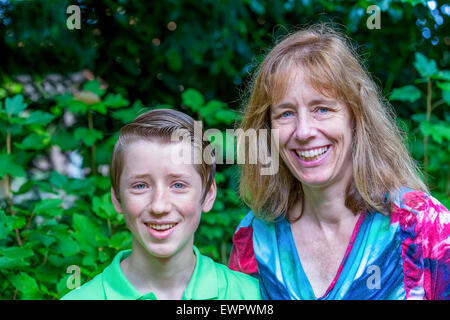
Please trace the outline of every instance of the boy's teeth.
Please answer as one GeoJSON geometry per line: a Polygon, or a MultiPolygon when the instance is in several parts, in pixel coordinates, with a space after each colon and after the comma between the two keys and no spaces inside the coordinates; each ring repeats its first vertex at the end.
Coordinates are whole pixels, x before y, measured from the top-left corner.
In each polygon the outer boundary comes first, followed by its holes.
{"type": "Polygon", "coordinates": [[[146,224],[151,228],[157,230],[166,230],[171,228],[175,226],[175,224],[146,224]]]}

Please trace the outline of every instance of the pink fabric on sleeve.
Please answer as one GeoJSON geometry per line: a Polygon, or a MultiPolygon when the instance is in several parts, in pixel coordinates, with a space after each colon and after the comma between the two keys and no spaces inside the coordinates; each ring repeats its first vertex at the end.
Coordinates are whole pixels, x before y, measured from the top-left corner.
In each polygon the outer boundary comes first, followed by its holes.
{"type": "Polygon", "coordinates": [[[229,264],[229,268],[233,270],[239,271],[248,274],[253,275],[257,275],[258,273],[257,261],[256,260],[253,248],[253,230],[251,226],[247,227],[240,227],[233,237],[233,247],[230,255],[229,264]]]}
{"type": "Polygon", "coordinates": [[[417,295],[417,292],[423,290],[423,299],[440,300],[446,300],[450,299],[450,212],[438,200],[423,192],[417,191],[404,193],[400,201],[399,206],[395,205],[392,212],[392,222],[398,222],[402,232],[402,251],[403,265],[405,280],[406,298],[417,295]]]}

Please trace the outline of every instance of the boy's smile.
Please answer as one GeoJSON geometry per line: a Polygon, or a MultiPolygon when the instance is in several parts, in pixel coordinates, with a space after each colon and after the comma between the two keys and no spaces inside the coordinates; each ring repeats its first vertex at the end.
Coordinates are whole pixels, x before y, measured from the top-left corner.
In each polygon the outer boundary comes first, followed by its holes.
{"type": "Polygon", "coordinates": [[[191,145],[185,142],[161,142],[156,138],[152,140],[139,140],[130,144],[124,152],[124,165],[120,180],[119,195],[121,199],[116,199],[112,191],[113,202],[117,211],[124,214],[127,224],[133,234],[133,251],[140,251],[145,254],[161,258],[168,258],[182,251],[192,251],[194,234],[199,224],[202,211],[207,212],[212,208],[216,193],[214,182],[202,205],[201,201],[202,191],[202,180],[194,165],[177,162],[173,155],[182,154],[190,151],[191,145]]]}

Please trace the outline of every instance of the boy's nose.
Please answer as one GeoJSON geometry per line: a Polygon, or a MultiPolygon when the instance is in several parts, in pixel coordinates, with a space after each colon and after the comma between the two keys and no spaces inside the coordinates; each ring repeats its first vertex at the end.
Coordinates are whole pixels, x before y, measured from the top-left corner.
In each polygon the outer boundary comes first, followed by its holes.
{"type": "Polygon", "coordinates": [[[170,210],[170,202],[168,197],[167,192],[160,190],[156,190],[153,195],[151,200],[150,207],[150,213],[155,214],[164,214],[169,212],[170,210]]]}

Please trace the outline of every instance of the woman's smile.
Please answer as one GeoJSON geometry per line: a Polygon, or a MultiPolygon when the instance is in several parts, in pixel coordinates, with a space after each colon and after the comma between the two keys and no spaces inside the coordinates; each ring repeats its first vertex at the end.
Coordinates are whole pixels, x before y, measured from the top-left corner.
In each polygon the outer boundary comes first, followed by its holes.
{"type": "Polygon", "coordinates": [[[294,155],[297,159],[300,164],[307,167],[312,166],[317,166],[323,163],[331,151],[333,145],[327,145],[325,146],[312,148],[308,149],[298,150],[294,150],[292,151],[294,155]]]}

